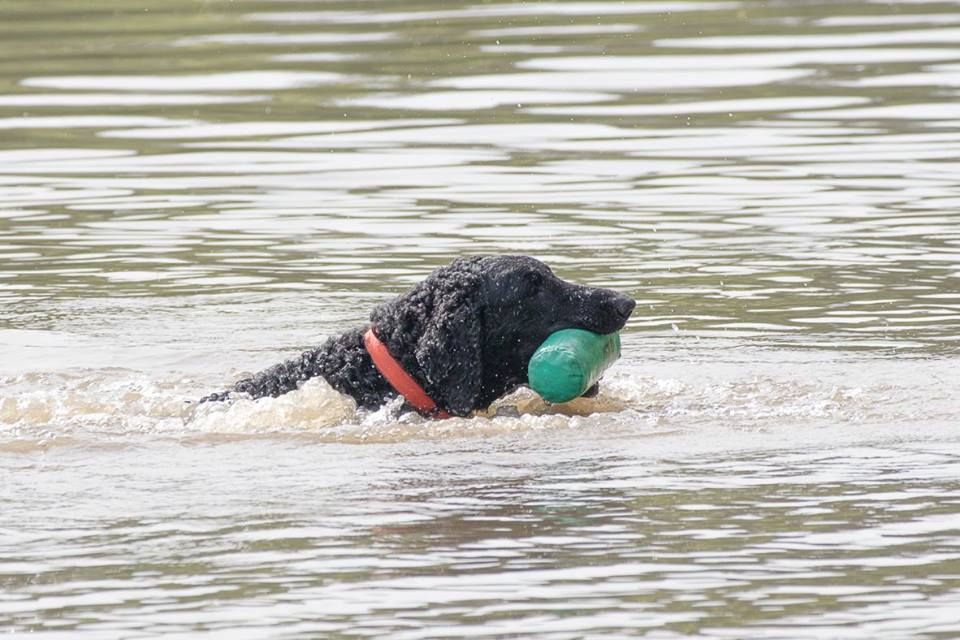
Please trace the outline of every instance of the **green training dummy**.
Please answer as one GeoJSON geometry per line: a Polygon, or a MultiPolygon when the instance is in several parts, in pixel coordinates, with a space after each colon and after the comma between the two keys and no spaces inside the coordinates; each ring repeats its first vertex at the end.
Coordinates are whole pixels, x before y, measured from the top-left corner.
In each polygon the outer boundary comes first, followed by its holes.
{"type": "Polygon", "coordinates": [[[620,339],[618,333],[603,335],[579,329],[566,329],[552,333],[534,353],[528,365],[528,385],[545,400],[551,403],[563,403],[581,396],[597,382],[605,370],[620,357],[620,339]]]}

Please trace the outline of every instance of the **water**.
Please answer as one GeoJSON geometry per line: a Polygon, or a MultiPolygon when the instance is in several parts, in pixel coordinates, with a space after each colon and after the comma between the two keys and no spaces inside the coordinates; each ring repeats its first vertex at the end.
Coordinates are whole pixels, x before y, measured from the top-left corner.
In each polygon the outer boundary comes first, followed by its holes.
{"type": "Polygon", "coordinates": [[[960,635],[960,468],[958,342],[960,331],[960,6],[955,2],[672,2],[442,3],[162,2],[0,1],[0,631],[46,638],[223,637],[485,637],[952,638],[960,635]],[[280,399],[199,408],[187,402],[364,320],[370,309],[460,254],[524,253],[543,258],[567,279],[624,290],[639,302],[599,398],[550,408],[523,391],[473,419],[430,422],[388,409],[369,416],[318,381],[280,399]]]}

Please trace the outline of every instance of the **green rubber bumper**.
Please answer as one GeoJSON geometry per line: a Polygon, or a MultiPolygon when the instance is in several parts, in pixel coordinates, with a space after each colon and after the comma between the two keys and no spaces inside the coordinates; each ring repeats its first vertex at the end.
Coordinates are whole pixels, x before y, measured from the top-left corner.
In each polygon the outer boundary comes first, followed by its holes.
{"type": "Polygon", "coordinates": [[[549,403],[564,403],[579,397],[597,382],[605,370],[621,356],[619,333],[602,335],[579,329],[565,329],[551,334],[534,353],[528,365],[528,380],[530,388],[549,403]]]}

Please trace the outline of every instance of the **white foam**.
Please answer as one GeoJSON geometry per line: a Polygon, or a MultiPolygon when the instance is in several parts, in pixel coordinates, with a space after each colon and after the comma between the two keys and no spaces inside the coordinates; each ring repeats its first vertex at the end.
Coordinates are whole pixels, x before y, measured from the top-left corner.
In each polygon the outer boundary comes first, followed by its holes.
{"type": "Polygon", "coordinates": [[[356,404],[352,399],[335,391],[320,378],[308,381],[295,391],[276,398],[240,398],[226,402],[210,402],[192,405],[185,415],[185,426],[187,430],[222,433],[251,433],[287,430],[315,430],[335,426],[357,418],[356,404]]]}
{"type": "Polygon", "coordinates": [[[402,411],[398,400],[375,412],[358,410],[354,401],[318,379],[308,381],[298,390],[277,398],[238,398],[225,402],[197,403],[197,399],[210,390],[227,386],[225,382],[200,382],[191,378],[166,376],[159,380],[140,372],[114,368],[26,374],[0,379],[0,442],[6,450],[11,442],[128,441],[132,435],[198,439],[271,435],[305,437],[318,442],[377,443],[525,435],[572,429],[611,436],[656,432],[754,432],[869,424],[916,424],[946,420],[952,409],[952,390],[922,383],[950,364],[915,362],[871,365],[871,376],[863,377],[858,366],[794,365],[783,367],[657,365],[655,374],[628,362],[619,364],[602,382],[599,397],[550,406],[526,388],[496,402],[489,410],[464,419],[433,420],[402,411]]]}

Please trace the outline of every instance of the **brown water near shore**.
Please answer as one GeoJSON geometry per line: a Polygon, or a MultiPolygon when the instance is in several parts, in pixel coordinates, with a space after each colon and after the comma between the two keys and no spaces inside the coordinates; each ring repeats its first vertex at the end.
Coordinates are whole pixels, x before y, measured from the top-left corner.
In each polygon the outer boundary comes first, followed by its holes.
{"type": "Polygon", "coordinates": [[[76,2],[0,2],[0,631],[50,638],[214,637],[833,638],[952,638],[960,635],[959,337],[960,333],[960,6],[955,2],[670,2],[438,3],[250,1],[76,2]],[[388,409],[368,415],[318,381],[280,399],[201,407],[187,402],[366,319],[369,310],[458,255],[520,252],[542,258],[566,279],[623,290],[639,304],[622,337],[624,358],[609,372],[599,397],[553,408],[522,391],[472,419],[431,422],[388,409]]]}

